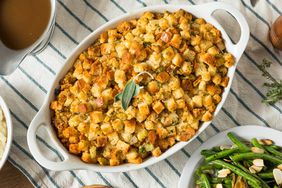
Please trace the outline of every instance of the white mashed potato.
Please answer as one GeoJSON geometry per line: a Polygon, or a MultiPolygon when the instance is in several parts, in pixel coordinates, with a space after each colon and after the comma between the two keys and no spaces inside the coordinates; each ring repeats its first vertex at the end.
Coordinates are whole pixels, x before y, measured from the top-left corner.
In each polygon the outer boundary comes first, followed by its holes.
{"type": "Polygon", "coordinates": [[[7,128],[5,118],[2,110],[0,107],[0,159],[1,159],[3,154],[7,139],[7,128]]]}

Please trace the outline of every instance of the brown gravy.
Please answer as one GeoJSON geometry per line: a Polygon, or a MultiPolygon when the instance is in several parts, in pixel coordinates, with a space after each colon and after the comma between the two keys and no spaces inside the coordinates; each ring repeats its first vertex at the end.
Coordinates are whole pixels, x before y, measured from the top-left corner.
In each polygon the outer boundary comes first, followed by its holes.
{"type": "Polygon", "coordinates": [[[0,0],[0,39],[8,48],[17,50],[26,48],[35,42],[41,35],[44,31],[48,24],[50,17],[51,11],[51,7],[50,0],[0,0]]]}

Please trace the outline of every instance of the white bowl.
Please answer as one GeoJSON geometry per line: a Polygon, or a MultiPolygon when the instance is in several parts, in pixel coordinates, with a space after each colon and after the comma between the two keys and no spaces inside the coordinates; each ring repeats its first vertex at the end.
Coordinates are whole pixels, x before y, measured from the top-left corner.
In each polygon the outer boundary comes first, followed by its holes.
{"type": "Polygon", "coordinates": [[[0,170],[1,170],[6,161],[9,154],[9,153],[13,138],[13,131],[12,122],[9,109],[8,107],[1,96],[0,97],[0,108],[2,109],[5,119],[7,127],[7,140],[2,157],[0,160],[0,170]]]}
{"type": "Polygon", "coordinates": [[[181,175],[180,180],[178,186],[178,188],[194,188],[195,186],[195,181],[194,175],[195,171],[202,163],[204,159],[201,155],[201,151],[204,149],[209,149],[213,147],[214,146],[226,145],[233,144],[227,136],[227,133],[230,132],[234,133],[238,137],[249,141],[253,138],[264,139],[268,138],[274,141],[276,145],[281,146],[282,146],[282,132],[275,130],[271,128],[253,125],[248,125],[246,126],[241,126],[229,129],[216,135],[209,139],[195,151],[188,161],[185,165],[181,175]]]}
{"type": "Polygon", "coordinates": [[[81,161],[79,157],[69,154],[68,152],[58,139],[54,130],[51,126],[49,104],[54,98],[54,90],[59,84],[59,82],[71,67],[79,54],[93,43],[98,38],[99,34],[106,30],[117,26],[117,24],[123,21],[139,17],[146,11],[160,12],[169,11],[173,12],[178,10],[183,9],[191,13],[197,17],[203,18],[221,31],[223,39],[225,40],[227,50],[235,56],[236,60],[236,64],[228,70],[228,75],[230,79],[228,86],[226,87],[222,96],[222,100],[218,105],[215,112],[215,116],[222,107],[225,100],[230,89],[231,83],[233,79],[237,64],[248,42],[249,36],[249,27],[243,15],[235,8],[227,4],[216,2],[206,4],[189,6],[187,5],[161,5],[144,8],[132,13],[128,13],[118,18],[112,20],[100,27],[83,40],[76,48],[67,60],[64,66],[57,75],[54,81],[42,107],[31,123],[28,130],[27,139],[30,151],[39,164],[48,169],[55,170],[87,169],[99,172],[123,172],[143,168],[156,163],[168,157],[184,147],[199,135],[211,122],[207,122],[203,123],[196,135],[192,139],[187,142],[179,142],[158,157],[151,157],[140,164],[123,164],[119,166],[102,166],[95,164],[87,164],[81,161]],[[61,152],[64,157],[64,161],[60,162],[55,162],[48,160],[40,151],[36,139],[36,134],[37,130],[40,126],[44,126],[47,130],[57,149],[61,152]],[[239,24],[241,29],[241,38],[237,44],[233,44],[220,24],[211,16],[214,11],[220,9],[224,10],[232,14],[239,24]]]}

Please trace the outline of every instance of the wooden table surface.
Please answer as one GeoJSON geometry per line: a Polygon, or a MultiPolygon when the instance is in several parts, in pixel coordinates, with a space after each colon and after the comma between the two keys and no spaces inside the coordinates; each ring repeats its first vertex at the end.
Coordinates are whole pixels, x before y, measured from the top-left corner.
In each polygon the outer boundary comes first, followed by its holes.
{"type": "Polygon", "coordinates": [[[23,174],[10,163],[7,161],[3,167],[0,172],[0,187],[3,188],[19,188],[17,187],[24,188],[33,188],[32,184],[29,181],[23,174]]]}

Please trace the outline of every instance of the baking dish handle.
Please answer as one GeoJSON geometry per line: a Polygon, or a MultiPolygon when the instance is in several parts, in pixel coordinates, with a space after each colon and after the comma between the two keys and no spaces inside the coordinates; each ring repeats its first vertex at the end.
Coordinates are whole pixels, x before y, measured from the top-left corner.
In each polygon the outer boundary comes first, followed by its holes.
{"type": "Polygon", "coordinates": [[[236,20],[240,26],[241,34],[239,41],[238,40],[237,44],[233,44],[230,39],[230,44],[234,46],[233,47],[231,51],[231,53],[233,53],[235,57],[241,57],[241,56],[245,49],[248,43],[250,32],[248,24],[245,18],[240,11],[229,4],[220,2],[217,2],[213,3],[209,3],[205,5],[205,10],[208,15],[214,19],[214,21],[218,23],[217,20],[211,15],[217,10],[224,10],[231,14],[236,20]]]}
{"type": "Polygon", "coordinates": [[[41,152],[39,147],[40,147],[37,142],[37,136],[36,134],[39,128],[39,127],[43,126],[45,130],[47,130],[48,134],[52,139],[53,140],[58,138],[54,138],[54,134],[51,126],[47,123],[45,122],[48,122],[46,117],[46,108],[48,111],[48,108],[43,107],[37,114],[32,121],[28,129],[27,136],[27,142],[31,153],[37,162],[44,167],[48,169],[57,171],[75,169],[76,167],[74,162],[72,156],[69,156],[65,150],[56,142],[54,142],[54,145],[58,152],[63,156],[64,160],[62,161],[57,161],[59,162],[52,161],[46,158],[42,152],[41,152]]]}

